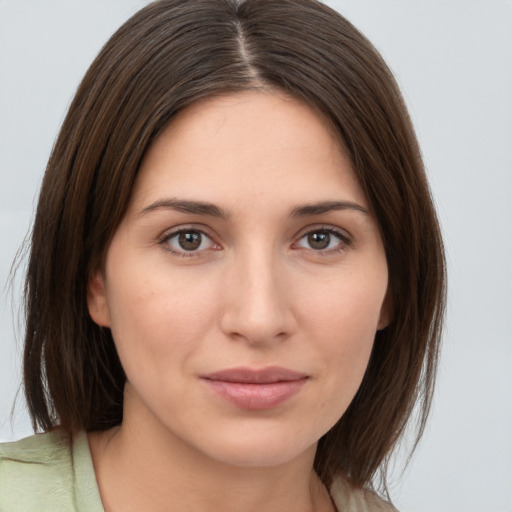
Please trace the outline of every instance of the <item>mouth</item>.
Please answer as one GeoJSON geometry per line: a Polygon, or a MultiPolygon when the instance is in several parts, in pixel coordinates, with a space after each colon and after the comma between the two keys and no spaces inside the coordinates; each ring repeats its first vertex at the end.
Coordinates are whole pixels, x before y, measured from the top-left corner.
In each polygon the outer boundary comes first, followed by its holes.
{"type": "Polygon", "coordinates": [[[262,410],[274,408],[290,399],[300,391],[310,377],[306,374],[279,367],[268,367],[262,369],[240,368],[227,369],[202,376],[200,377],[211,390],[236,407],[251,410],[262,410]]]}

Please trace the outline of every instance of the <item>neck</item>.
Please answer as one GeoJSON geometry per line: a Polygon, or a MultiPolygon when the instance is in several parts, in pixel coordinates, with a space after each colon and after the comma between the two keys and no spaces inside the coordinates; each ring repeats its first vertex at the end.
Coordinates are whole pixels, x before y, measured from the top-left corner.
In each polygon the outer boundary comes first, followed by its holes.
{"type": "Polygon", "coordinates": [[[139,414],[132,417],[125,409],[125,418],[121,426],[106,432],[90,434],[89,438],[97,480],[105,511],[112,512],[135,510],[144,510],[150,512],[197,512],[207,510],[230,512],[280,512],[284,511],[305,512],[334,511],[327,492],[312,468],[316,446],[312,446],[298,457],[283,464],[262,467],[234,466],[208,457],[178,439],[160,424],[150,421],[139,414]]]}

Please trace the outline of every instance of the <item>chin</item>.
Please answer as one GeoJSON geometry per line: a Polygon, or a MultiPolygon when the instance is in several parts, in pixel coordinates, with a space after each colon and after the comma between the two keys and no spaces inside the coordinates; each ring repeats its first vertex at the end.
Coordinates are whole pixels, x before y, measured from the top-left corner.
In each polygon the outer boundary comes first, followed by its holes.
{"type": "Polygon", "coordinates": [[[270,426],[264,427],[260,424],[259,428],[241,428],[236,432],[224,431],[222,438],[210,439],[203,450],[199,449],[210,458],[235,467],[275,467],[285,464],[302,456],[309,456],[314,457],[319,436],[313,435],[304,436],[304,431],[299,436],[297,433],[283,430],[277,431],[270,426]]]}

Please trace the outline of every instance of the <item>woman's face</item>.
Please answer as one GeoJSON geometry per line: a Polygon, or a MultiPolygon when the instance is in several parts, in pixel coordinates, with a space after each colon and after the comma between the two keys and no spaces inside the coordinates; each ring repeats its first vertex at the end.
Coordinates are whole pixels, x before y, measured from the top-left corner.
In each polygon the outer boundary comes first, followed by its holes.
{"type": "Polygon", "coordinates": [[[108,249],[104,269],[90,282],[88,298],[91,316],[98,324],[110,327],[127,379],[124,423],[132,423],[147,436],[158,434],[207,457],[239,466],[267,466],[283,463],[315,449],[317,440],[341,418],[361,383],[368,362],[376,330],[387,322],[384,304],[388,280],[387,262],[376,222],[348,161],[324,119],[303,103],[278,93],[248,92],[202,101],[180,113],[150,148],[141,167],[129,207],[108,249]]]}

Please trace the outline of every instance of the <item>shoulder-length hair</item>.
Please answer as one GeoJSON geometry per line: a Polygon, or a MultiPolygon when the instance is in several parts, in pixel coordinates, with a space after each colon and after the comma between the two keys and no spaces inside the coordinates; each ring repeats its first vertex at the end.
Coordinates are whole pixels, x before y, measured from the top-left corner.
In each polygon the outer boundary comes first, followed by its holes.
{"type": "Polygon", "coordinates": [[[445,267],[441,236],[415,135],[405,106],[393,76],[372,44],[340,14],[314,0],[158,0],[137,13],[112,36],[88,70],[70,107],[48,163],[41,190],[33,231],[25,292],[26,308],[26,333],[24,359],[25,392],[34,427],[47,431],[58,425],[67,431],[107,429],[122,422],[124,375],[109,329],[98,327],[89,316],[86,297],[89,278],[100,267],[109,243],[125,212],[140,164],[149,146],[178,112],[202,98],[253,89],[279,90],[304,101],[330,120],[365,192],[380,229],[389,268],[389,296],[394,314],[390,325],[376,334],[372,355],[361,386],[345,414],[319,442],[315,464],[316,471],[328,486],[335,474],[342,474],[356,486],[370,486],[374,477],[386,464],[416,405],[420,411],[416,439],[420,439],[431,403],[438,355],[445,294],[445,267]]]}

